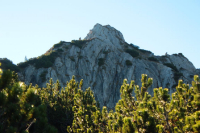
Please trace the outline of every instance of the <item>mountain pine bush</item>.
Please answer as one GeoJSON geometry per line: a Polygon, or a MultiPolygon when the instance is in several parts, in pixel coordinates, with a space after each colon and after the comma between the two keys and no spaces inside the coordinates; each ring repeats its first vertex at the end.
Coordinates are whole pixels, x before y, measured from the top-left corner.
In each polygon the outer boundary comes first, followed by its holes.
{"type": "Polygon", "coordinates": [[[146,74],[142,74],[141,82],[143,86],[139,87],[133,80],[129,83],[125,78],[120,89],[121,97],[115,107],[115,111],[111,110],[109,112],[105,106],[100,109],[92,91],[89,87],[84,92],[82,88],[83,80],[80,81],[80,83],[75,81],[74,75],[71,80],[67,82],[65,87],[63,89],[59,82],[59,80],[55,84],[51,78],[46,88],[39,88],[38,86],[26,85],[18,80],[16,73],[9,70],[2,71],[0,68],[0,132],[11,133],[42,133],[46,132],[51,133],[65,133],[69,132],[78,133],[130,133],[134,132],[137,133],[198,133],[200,130],[200,80],[198,75],[195,75],[191,85],[185,84],[180,79],[176,87],[176,91],[170,95],[167,88],[158,87],[154,89],[154,94],[151,96],[147,91],[152,84],[154,79],[148,77],[146,74]],[[135,97],[132,95],[134,90],[135,97]]]}
{"type": "Polygon", "coordinates": [[[48,120],[46,112],[46,107],[42,102],[38,94],[38,89],[30,84],[29,86],[26,85],[21,82],[19,82],[17,78],[17,74],[8,70],[1,72],[0,79],[0,128],[0,132],[4,133],[26,133],[32,130],[39,133],[46,132],[57,132],[57,129],[52,126],[48,123],[48,120]]]}

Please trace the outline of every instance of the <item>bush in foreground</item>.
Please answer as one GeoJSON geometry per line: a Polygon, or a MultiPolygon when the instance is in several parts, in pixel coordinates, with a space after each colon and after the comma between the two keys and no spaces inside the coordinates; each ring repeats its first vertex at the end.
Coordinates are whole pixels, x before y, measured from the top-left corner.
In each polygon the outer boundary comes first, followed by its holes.
{"type": "Polygon", "coordinates": [[[96,101],[93,93],[89,87],[86,91],[82,90],[83,79],[79,83],[75,81],[74,75],[71,80],[67,82],[65,88],[61,88],[59,81],[55,83],[51,79],[46,88],[38,88],[38,86],[26,85],[18,81],[15,73],[8,70],[2,72],[0,69],[0,132],[14,132],[19,133],[24,132],[28,132],[32,133],[37,132],[45,132],[54,133],[58,132],[62,133],[69,132],[94,133],[105,132],[128,133],[132,132],[145,133],[173,133],[192,132],[196,133],[200,131],[200,79],[196,74],[190,88],[188,84],[184,84],[182,80],[179,80],[178,86],[176,88],[176,92],[172,93],[170,98],[167,88],[155,88],[153,97],[147,91],[152,84],[154,79],[147,77],[144,73],[141,78],[142,86],[140,87],[132,80],[129,85],[125,78],[120,89],[121,97],[115,107],[115,111],[109,111],[109,113],[104,105],[101,111],[96,101]],[[136,93],[134,98],[132,94],[133,90],[136,93]]]}

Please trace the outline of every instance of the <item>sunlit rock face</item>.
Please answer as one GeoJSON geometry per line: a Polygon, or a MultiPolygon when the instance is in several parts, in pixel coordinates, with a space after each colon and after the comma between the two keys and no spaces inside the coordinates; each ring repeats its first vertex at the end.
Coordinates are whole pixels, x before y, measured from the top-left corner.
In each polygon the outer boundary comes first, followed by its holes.
{"type": "MultiPolygon", "coordinates": [[[[78,47],[68,42],[64,43],[62,46],[58,47],[63,50],[60,54],[55,60],[53,66],[48,68],[42,68],[36,69],[32,64],[26,68],[19,74],[20,79],[24,81],[26,84],[30,83],[37,84],[41,87],[45,87],[50,78],[53,78],[54,83],[58,79],[63,87],[65,86],[67,81],[71,79],[72,75],[75,75],[77,81],[83,80],[83,90],[89,87],[93,90],[96,100],[100,102],[101,107],[106,106],[110,109],[114,109],[115,105],[120,98],[120,88],[124,78],[128,79],[129,84],[131,80],[135,80],[137,85],[141,86],[141,74],[147,74],[148,76],[153,78],[153,85],[149,88],[148,92],[153,95],[153,88],[161,87],[165,88],[169,88],[169,92],[172,93],[177,83],[175,80],[175,71],[171,68],[166,65],[166,63],[173,64],[182,75],[177,78],[185,80],[185,82],[190,83],[194,74],[200,74],[200,70],[196,70],[192,63],[185,57],[181,54],[174,55],[156,56],[150,52],[145,53],[137,49],[139,56],[135,57],[131,56],[129,53],[125,52],[128,49],[133,49],[132,46],[125,42],[124,38],[121,32],[110,26],[109,25],[103,26],[99,24],[96,24],[93,29],[89,32],[85,38],[86,42],[78,47]],[[157,58],[157,61],[152,61],[147,58],[152,57],[157,58]],[[41,74],[45,72],[45,78],[42,79],[41,74]],[[129,64],[126,62],[129,61],[129,64]]],[[[51,50],[57,50],[59,48],[52,48],[51,50]]]]}
{"type": "Polygon", "coordinates": [[[92,30],[90,30],[90,31],[85,38],[86,40],[95,39],[93,38],[98,39],[109,45],[114,46],[112,47],[122,48],[122,45],[121,47],[120,43],[124,43],[125,41],[123,36],[122,33],[109,25],[103,26],[99,24],[96,24],[92,30]]]}

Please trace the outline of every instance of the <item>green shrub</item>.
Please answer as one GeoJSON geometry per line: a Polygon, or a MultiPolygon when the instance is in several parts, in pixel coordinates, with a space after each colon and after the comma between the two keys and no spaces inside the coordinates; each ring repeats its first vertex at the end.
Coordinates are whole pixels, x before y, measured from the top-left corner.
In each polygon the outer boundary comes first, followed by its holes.
{"type": "Polygon", "coordinates": [[[138,57],[139,55],[139,54],[136,50],[132,49],[127,49],[124,51],[128,53],[133,57],[138,57]]]}
{"type": "Polygon", "coordinates": [[[58,133],[57,129],[49,123],[47,116],[47,106],[43,101],[49,96],[48,92],[44,97],[44,92],[41,96],[41,89],[38,89],[38,87],[34,87],[30,84],[29,86],[24,84],[23,83],[18,81],[16,73],[8,70],[7,71],[3,71],[3,73],[0,77],[0,113],[1,111],[0,118],[1,123],[0,126],[0,132],[3,133],[26,133],[30,132],[45,133],[54,133],[52,132],[58,133]]]}
{"type": "Polygon", "coordinates": [[[20,63],[17,65],[21,68],[24,68],[28,66],[29,65],[34,65],[37,69],[40,68],[47,68],[52,67],[56,58],[59,57],[59,52],[57,51],[53,51],[49,52],[47,55],[43,55],[36,58],[32,58],[25,62],[20,63]]]}
{"type": "Polygon", "coordinates": [[[111,51],[109,50],[105,50],[104,49],[103,54],[107,54],[111,51]]]}
{"type": "MultiPolygon", "coordinates": [[[[39,88],[38,86],[26,85],[18,81],[16,72],[15,73],[8,70],[1,72],[0,77],[0,126],[0,132],[5,133],[3,132],[9,133],[13,132],[20,133],[30,132],[45,133],[81,132],[90,133],[101,133],[99,132],[108,133],[135,133],[133,132],[142,133],[198,133],[200,129],[200,80],[198,75],[194,75],[192,85],[186,84],[180,79],[176,87],[176,91],[170,95],[169,93],[169,89],[160,87],[153,90],[153,95],[148,94],[148,88],[150,88],[153,83],[153,79],[148,77],[146,74],[142,74],[141,82],[141,86],[138,86],[133,79],[129,84],[127,79],[124,79],[120,89],[115,89],[120,91],[120,98],[115,107],[115,111],[108,111],[106,106],[103,106],[101,110],[98,103],[95,99],[95,95],[89,87],[84,92],[82,88],[83,80],[76,82],[74,75],[71,80],[67,82],[65,89],[62,88],[58,80],[54,84],[52,78],[47,84],[46,88],[39,88]],[[135,95],[133,97],[133,90],[135,95]]],[[[183,75],[180,73],[176,73],[177,76],[183,75]]],[[[92,85],[95,87],[96,83],[92,85]]],[[[101,61],[104,58],[100,58],[101,61]]]]}
{"type": "Polygon", "coordinates": [[[104,65],[105,61],[105,59],[103,58],[99,58],[98,61],[98,65],[100,66],[104,65]]]}
{"type": "Polygon", "coordinates": [[[84,57],[80,55],[79,54],[78,58],[81,59],[84,57]]]}
{"type": "Polygon", "coordinates": [[[80,48],[80,50],[83,46],[88,40],[73,40],[72,39],[71,44],[76,46],[80,48]]]}
{"type": "Polygon", "coordinates": [[[147,50],[141,49],[138,50],[141,51],[143,53],[149,53],[149,54],[153,52],[147,50]]]}
{"type": "Polygon", "coordinates": [[[178,54],[173,54],[174,56],[178,56],[178,54]]]}
{"type": "Polygon", "coordinates": [[[55,44],[54,44],[53,48],[57,48],[61,47],[64,43],[67,43],[64,41],[60,41],[59,43],[55,44]]]}
{"type": "Polygon", "coordinates": [[[167,57],[165,56],[161,56],[159,60],[163,62],[166,62],[167,61],[167,57]]]}
{"type": "Polygon", "coordinates": [[[171,68],[176,72],[178,72],[178,69],[176,68],[177,67],[170,63],[164,63],[164,65],[171,68]]]}
{"type": "Polygon", "coordinates": [[[160,62],[156,59],[158,58],[153,57],[149,57],[148,60],[158,62],[160,62]]]}
{"type": "Polygon", "coordinates": [[[44,71],[40,74],[40,77],[42,80],[43,83],[46,79],[46,74],[49,72],[46,70],[44,71]]]}
{"type": "Polygon", "coordinates": [[[182,75],[183,77],[183,73],[178,72],[174,72],[174,78],[177,83],[178,81],[178,80],[182,75]]]}
{"type": "Polygon", "coordinates": [[[174,79],[177,83],[178,81],[178,80],[182,75],[183,77],[183,74],[179,72],[177,68],[175,68],[177,67],[170,63],[164,63],[164,65],[166,65],[168,67],[172,68],[174,71],[174,79]]]}
{"type": "Polygon", "coordinates": [[[69,56],[69,57],[71,60],[71,61],[75,62],[75,60],[73,56],[69,56]]]}
{"type": "Polygon", "coordinates": [[[132,64],[133,63],[129,60],[126,60],[126,64],[127,66],[131,66],[132,64]]]}
{"type": "Polygon", "coordinates": [[[19,72],[20,70],[20,69],[17,65],[13,64],[13,62],[6,58],[2,58],[4,59],[0,59],[1,64],[0,68],[4,69],[2,70],[6,70],[10,69],[12,71],[19,72]]]}
{"type": "Polygon", "coordinates": [[[68,46],[63,47],[66,49],[66,50],[70,48],[69,44],[68,46]]]}
{"type": "Polygon", "coordinates": [[[178,84],[177,83],[173,85],[172,88],[176,88],[176,87],[178,84]]]}
{"type": "Polygon", "coordinates": [[[183,57],[186,57],[181,53],[179,53],[177,54],[183,57]]]}
{"type": "Polygon", "coordinates": [[[61,52],[63,52],[63,49],[61,48],[58,47],[60,47],[65,43],[67,42],[62,41],[58,42],[60,43],[54,44],[53,48],[58,48],[55,52],[55,49],[53,52],[52,49],[47,52],[47,53],[35,58],[32,58],[25,62],[22,62],[16,65],[20,68],[24,68],[29,66],[27,65],[32,65],[36,67],[37,69],[40,68],[47,68],[52,67],[56,58],[59,57],[61,52]]]}
{"type": "Polygon", "coordinates": [[[135,45],[131,43],[130,42],[130,46],[134,48],[135,49],[139,49],[139,46],[135,45]]]}
{"type": "Polygon", "coordinates": [[[57,52],[64,52],[63,49],[59,48],[58,50],[57,48],[57,52]]]}

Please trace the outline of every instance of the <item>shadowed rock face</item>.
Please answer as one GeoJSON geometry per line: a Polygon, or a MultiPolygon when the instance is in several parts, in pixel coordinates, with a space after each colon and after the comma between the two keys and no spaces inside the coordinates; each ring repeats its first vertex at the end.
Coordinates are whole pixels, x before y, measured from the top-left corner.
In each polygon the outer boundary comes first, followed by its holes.
{"type": "MultiPolygon", "coordinates": [[[[178,78],[184,79],[184,82],[190,83],[192,79],[194,74],[200,74],[200,71],[195,69],[192,63],[185,57],[181,54],[173,55],[159,56],[155,56],[150,52],[152,54],[146,54],[137,49],[135,49],[139,53],[139,57],[132,57],[129,53],[125,52],[127,48],[128,49],[134,49],[133,47],[126,43],[121,32],[110,26],[109,25],[103,26],[99,24],[96,24],[93,29],[89,32],[85,38],[85,42],[80,48],[68,42],[63,43],[59,48],[63,50],[60,54],[56,59],[53,66],[48,68],[41,68],[37,69],[32,65],[30,65],[23,70],[23,71],[19,73],[19,78],[27,84],[33,81],[33,85],[37,84],[41,87],[45,87],[50,78],[53,78],[54,82],[58,79],[63,87],[67,83],[65,82],[71,79],[72,75],[75,75],[77,81],[84,80],[83,89],[90,87],[93,91],[95,95],[96,100],[100,102],[101,107],[105,105],[110,109],[114,109],[116,103],[120,98],[120,88],[122,83],[125,78],[129,81],[134,79],[137,85],[141,86],[140,78],[141,80],[141,74],[147,74],[148,76],[153,78],[153,84],[148,91],[151,95],[153,92],[153,88],[159,87],[168,88],[172,94],[174,86],[178,83],[174,80],[177,78],[177,73],[179,74],[178,78]],[[172,68],[166,65],[166,63],[172,64],[176,67],[178,71],[173,70],[172,68]],[[149,56],[156,58],[158,61],[153,61],[147,60],[149,56]],[[45,80],[42,80],[41,74],[46,72],[45,80]],[[132,63],[127,64],[127,60],[132,63]]],[[[53,48],[50,50],[57,50],[58,48],[53,48]]]]}

